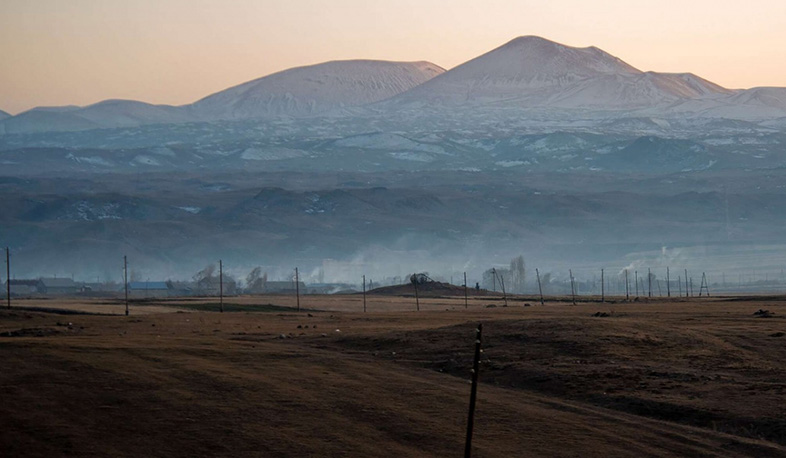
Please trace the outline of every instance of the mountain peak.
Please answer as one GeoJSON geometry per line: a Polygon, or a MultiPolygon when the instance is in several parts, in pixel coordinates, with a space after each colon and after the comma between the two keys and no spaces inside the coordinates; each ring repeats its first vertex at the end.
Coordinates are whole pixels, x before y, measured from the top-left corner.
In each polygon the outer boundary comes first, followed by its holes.
{"type": "Polygon", "coordinates": [[[348,107],[364,105],[389,98],[419,85],[444,72],[441,67],[425,61],[411,62],[399,62],[368,60],[350,60],[346,61],[332,61],[314,65],[289,69],[260,78],[225,90],[202,99],[191,105],[198,115],[206,119],[235,119],[254,118],[275,115],[310,115],[348,107]]]}
{"type": "Polygon", "coordinates": [[[564,48],[572,48],[572,47],[535,35],[525,35],[514,38],[500,47],[500,48],[511,47],[538,47],[545,50],[564,48]]]}

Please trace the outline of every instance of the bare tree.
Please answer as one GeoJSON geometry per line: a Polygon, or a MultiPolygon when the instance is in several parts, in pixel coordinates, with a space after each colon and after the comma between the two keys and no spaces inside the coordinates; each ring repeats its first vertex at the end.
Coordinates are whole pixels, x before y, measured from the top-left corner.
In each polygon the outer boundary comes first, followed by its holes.
{"type": "Polygon", "coordinates": [[[510,263],[510,278],[505,280],[509,280],[510,290],[515,293],[523,293],[525,286],[526,272],[524,259],[521,254],[517,257],[512,259],[510,263]]]}
{"type": "Polygon", "coordinates": [[[261,267],[256,267],[246,276],[246,289],[251,292],[262,292],[265,290],[267,281],[267,273],[262,274],[261,267]]]}

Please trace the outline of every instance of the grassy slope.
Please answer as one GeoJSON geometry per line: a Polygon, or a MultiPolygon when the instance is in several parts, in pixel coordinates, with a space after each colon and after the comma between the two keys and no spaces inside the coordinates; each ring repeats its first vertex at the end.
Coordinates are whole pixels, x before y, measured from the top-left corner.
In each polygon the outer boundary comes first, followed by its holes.
{"type": "MultiPolygon", "coordinates": [[[[780,319],[747,319],[747,309],[762,304],[690,306],[679,304],[665,307],[631,306],[623,317],[587,318],[600,306],[473,309],[468,312],[380,313],[367,314],[329,313],[302,314],[282,313],[179,313],[125,317],[69,316],[70,328],[60,316],[31,312],[0,312],[0,332],[30,328],[58,330],[49,336],[0,337],[0,385],[5,393],[0,408],[0,445],[7,456],[452,456],[462,453],[468,391],[465,359],[472,349],[466,334],[477,320],[486,320],[487,349],[477,414],[474,456],[786,456],[786,449],[776,444],[670,421],[662,421],[599,405],[590,394],[607,383],[591,376],[596,364],[609,364],[607,352],[629,372],[639,366],[691,364],[705,378],[716,373],[714,352],[730,353],[728,372],[741,384],[726,393],[711,380],[683,381],[688,388],[667,393],[677,405],[693,404],[708,412],[766,409],[782,417],[783,391],[763,385],[765,378],[778,375],[763,370],[778,358],[777,339],[767,334],[784,326],[780,319]],[[526,371],[536,366],[553,380],[588,386],[577,395],[539,388],[526,371]],[[693,347],[706,357],[704,366],[687,362],[680,348],[687,338],[701,342],[693,347]],[[643,332],[654,342],[676,340],[673,345],[652,346],[643,335],[636,346],[629,339],[643,332]],[[709,399],[697,401],[688,398],[690,389],[705,390],[709,399]],[[447,351],[457,363],[444,367],[447,351]],[[750,402],[763,393],[766,405],[750,402]],[[759,388],[758,393],[742,390],[744,384],[759,388]]],[[[617,380],[610,384],[629,397],[646,400],[659,395],[617,380]]],[[[687,372],[685,367],[675,367],[674,373],[687,372]]],[[[783,306],[768,306],[779,313],[783,306]]]]}

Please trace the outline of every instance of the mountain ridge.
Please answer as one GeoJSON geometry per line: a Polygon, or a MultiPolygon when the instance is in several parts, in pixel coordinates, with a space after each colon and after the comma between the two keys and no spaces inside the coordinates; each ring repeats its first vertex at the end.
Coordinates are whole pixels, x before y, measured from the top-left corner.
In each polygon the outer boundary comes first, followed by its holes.
{"type": "Polygon", "coordinates": [[[640,70],[598,47],[572,47],[537,36],[527,35],[515,38],[488,52],[448,70],[426,61],[402,62],[357,59],[327,62],[283,70],[216,92],[189,104],[178,106],[156,105],[130,100],[108,100],[84,107],[38,107],[4,119],[0,116],[0,134],[59,132],[197,122],[234,121],[278,117],[308,118],[316,116],[361,117],[369,113],[402,117],[413,111],[422,114],[428,108],[455,116],[458,109],[512,109],[537,115],[565,111],[582,111],[590,121],[592,116],[636,117],[651,116],[662,118],[687,117],[727,118],[757,121],[786,117],[786,88],[760,87],[741,90],[728,89],[692,73],[664,73],[640,70]]]}
{"type": "Polygon", "coordinates": [[[522,36],[454,68],[411,90],[394,97],[391,101],[393,105],[421,104],[426,103],[451,106],[492,102],[503,102],[524,107],[547,106],[562,108],[579,108],[598,106],[615,109],[629,109],[688,98],[727,94],[729,90],[695,75],[643,72],[620,59],[596,47],[581,48],[568,46],[535,36],[522,36]]]}
{"type": "Polygon", "coordinates": [[[244,119],[280,115],[304,116],[328,111],[332,109],[364,105],[380,101],[410,89],[444,72],[443,68],[426,61],[400,62],[357,59],[353,60],[331,61],[319,64],[293,68],[271,74],[209,95],[188,106],[196,116],[202,119],[244,119]]]}

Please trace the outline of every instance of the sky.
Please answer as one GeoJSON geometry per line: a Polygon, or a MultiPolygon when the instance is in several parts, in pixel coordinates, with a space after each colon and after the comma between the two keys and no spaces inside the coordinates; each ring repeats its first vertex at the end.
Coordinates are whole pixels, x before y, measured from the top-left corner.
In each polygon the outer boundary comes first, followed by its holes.
{"type": "Polygon", "coordinates": [[[729,88],[786,85],[786,1],[782,0],[590,0],[100,0],[2,0],[0,7],[0,109],[15,114],[36,106],[86,105],[110,98],[133,99],[151,103],[185,104],[234,85],[292,67],[333,60],[361,58],[406,61],[428,60],[449,69],[522,35],[538,35],[570,46],[597,46],[640,69],[667,72],[692,72],[729,88]]]}

